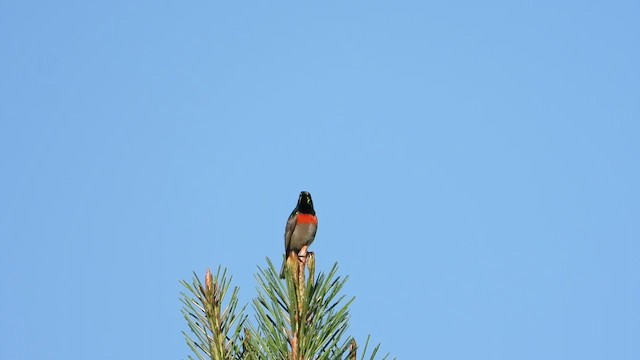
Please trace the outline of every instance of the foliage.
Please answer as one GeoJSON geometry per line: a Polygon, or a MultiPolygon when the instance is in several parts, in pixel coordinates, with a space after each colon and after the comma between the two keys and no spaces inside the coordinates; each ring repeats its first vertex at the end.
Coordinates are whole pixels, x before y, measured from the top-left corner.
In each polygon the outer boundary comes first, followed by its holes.
{"type": "MultiPolygon", "coordinates": [[[[343,359],[357,359],[357,345],[355,339],[346,334],[350,320],[349,308],[355,298],[348,299],[340,293],[348,278],[337,276],[338,267],[336,263],[327,274],[321,273],[315,276],[315,258],[312,252],[305,259],[288,261],[285,281],[281,280],[272,262],[267,257],[267,266],[256,274],[258,292],[252,303],[255,314],[255,322],[250,324],[244,312],[246,306],[238,310],[238,287],[229,293],[231,278],[220,267],[214,276],[207,270],[204,286],[195,273],[191,283],[180,281],[189,292],[182,293],[183,313],[192,334],[183,332],[188,345],[198,360],[256,359],[326,360],[343,359]]],[[[365,359],[369,342],[367,337],[360,359],[365,359]]],[[[369,359],[375,359],[379,349],[379,343],[371,352],[369,359]]]]}
{"type": "Polygon", "coordinates": [[[205,275],[205,286],[195,273],[191,284],[181,280],[182,285],[187,289],[189,293],[181,293],[181,300],[184,305],[182,312],[192,334],[191,336],[183,331],[187,344],[199,360],[210,359],[215,360],[242,359],[242,344],[241,333],[247,317],[243,315],[244,307],[236,313],[238,302],[238,287],[234,288],[225,307],[223,304],[227,295],[231,278],[226,276],[226,269],[221,272],[221,268],[219,268],[214,278],[209,269],[205,275]]]}

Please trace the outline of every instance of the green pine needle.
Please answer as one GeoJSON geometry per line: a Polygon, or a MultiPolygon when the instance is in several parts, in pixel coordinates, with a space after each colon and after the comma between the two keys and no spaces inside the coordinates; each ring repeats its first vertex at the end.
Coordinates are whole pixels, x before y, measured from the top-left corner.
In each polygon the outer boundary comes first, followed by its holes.
{"type": "MultiPolygon", "coordinates": [[[[207,273],[204,285],[195,273],[192,282],[180,281],[186,292],[181,292],[182,312],[191,333],[183,332],[185,340],[195,357],[189,355],[188,359],[209,360],[244,359],[251,360],[291,359],[292,351],[297,354],[296,359],[315,359],[320,360],[355,359],[358,350],[352,337],[347,335],[350,317],[349,308],[355,298],[348,298],[341,293],[348,278],[337,276],[338,267],[335,263],[328,273],[320,272],[315,275],[315,257],[304,276],[315,276],[303,280],[287,273],[283,282],[278,270],[268,257],[266,268],[259,268],[255,277],[257,284],[257,294],[252,303],[255,321],[252,325],[244,314],[246,305],[239,308],[238,300],[239,288],[235,288],[229,293],[232,277],[227,275],[227,270],[219,267],[214,275],[207,273]]],[[[371,337],[367,336],[360,359],[365,360],[371,337]]],[[[372,351],[368,359],[375,359],[380,347],[379,343],[372,351]]],[[[388,358],[388,353],[383,360],[388,358]]]]}

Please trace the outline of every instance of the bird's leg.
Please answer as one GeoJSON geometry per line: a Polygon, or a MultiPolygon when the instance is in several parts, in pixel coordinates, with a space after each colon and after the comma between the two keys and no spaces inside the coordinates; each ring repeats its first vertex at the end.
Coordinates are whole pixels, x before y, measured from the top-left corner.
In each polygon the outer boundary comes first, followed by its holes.
{"type": "Polygon", "coordinates": [[[306,245],[303,245],[298,253],[298,256],[299,260],[303,262],[303,263],[306,262],[308,246],[306,245]]]}

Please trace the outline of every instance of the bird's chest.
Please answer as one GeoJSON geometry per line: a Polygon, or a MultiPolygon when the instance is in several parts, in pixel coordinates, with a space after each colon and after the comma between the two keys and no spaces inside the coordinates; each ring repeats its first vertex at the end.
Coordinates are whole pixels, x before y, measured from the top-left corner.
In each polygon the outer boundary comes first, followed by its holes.
{"type": "Polygon", "coordinates": [[[292,241],[296,242],[295,246],[296,245],[302,246],[303,245],[308,245],[312,242],[316,232],[317,228],[317,224],[298,223],[295,228],[292,235],[292,241]]]}

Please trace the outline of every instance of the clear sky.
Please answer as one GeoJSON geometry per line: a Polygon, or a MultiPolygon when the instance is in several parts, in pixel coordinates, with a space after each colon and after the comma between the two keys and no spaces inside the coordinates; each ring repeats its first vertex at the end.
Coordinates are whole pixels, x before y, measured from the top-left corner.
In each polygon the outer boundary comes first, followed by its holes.
{"type": "Polygon", "coordinates": [[[179,359],[190,354],[179,331],[187,329],[179,312],[179,280],[221,265],[228,267],[245,303],[255,295],[254,273],[267,257],[280,262],[285,221],[302,189],[312,192],[321,225],[313,248],[321,271],[338,261],[341,275],[350,275],[344,294],[355,297],[350,330],[360,341],[369,333],[388,351],[402,359],[640,359],[640,315],[640,4],[636,1],[442,2],[378,1],[270,2],[4,1],[0,6],[0,344],[1,359],[179,359]]]}

